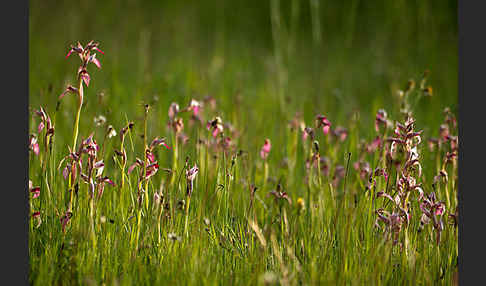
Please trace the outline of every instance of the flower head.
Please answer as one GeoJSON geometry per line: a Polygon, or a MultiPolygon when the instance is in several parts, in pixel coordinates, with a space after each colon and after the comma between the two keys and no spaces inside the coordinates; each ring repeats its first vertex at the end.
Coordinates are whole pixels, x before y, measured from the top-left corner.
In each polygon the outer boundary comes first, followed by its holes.
{"type": "Polygon", "coordinates": [[[87,87],[90,82],[90,75],[88,74],[87,67],[88,63],[93,63],[99,68],[101,68],[101,65],[99,61],[96,57],[96,53],[93,52],[96,51],[105,54],[98,47],[99,43],[93,42],[95,41],[91,41],[84,47],[78,42],[76,46],[71,45],[71,48],[66,56],[67,59],[72,53],[77,53],[81,60],[81,64],[78,69],[77,74],[78,80],[80,80],[80,85],[78,89],[70,85],[68,85],[65,91],[59,96],[59,100],[63,98],[66,94],[70,93],[79,94],[80,105],[82,105],[83,99],[82,84],[84,83],[87,87]]]}
{"type": "Polygon", "coordinates": [[[331,127],[331,123],[326,117],[322,115],[318,115],[317,117],[316,115],[316,122],[317,128],[322,128],[324,135],[327,135],[329,132],[331,127]]]}
{"type": "Polygon", "coordinates": [[[179,108],[180,109],[178,104],[174,102],[170,105],[168,112],[168,116],[172,121],[179,112],[179,108]]]}
{"type": "Polygon", "coordinates": [[[102,115],[100,115],[95,117],[94,118],[94,122],[96,126],[101,126],[105,124],[106,122],[106,117],[102,115]]]}
{"type": "Polygon", "coordinates": [[[338,126],[333,130],[332,134],[341,142],[345,141],[348,135],[348,130],[342,127],[338,126]]]}
{"type": "Polygon", "coordinates": [[[192,99],[189,106],[187,107],[188,111],[192,111],[194,116],[198,116],[198,115],[200,111],[202,106],[201,103],[193,99],[192,99]]]}
{"type": "Polygon", "coordinates": [[[315,136],[314,129],[310,127],[305,127],[303,128],[302,129],[302,140],[304,141],[308,138],[313,141],[315,136]]]}
{"type": "Polygon", "coordinates": [[[193,167],[187,170],[186,171],[187,189],[187,195],[190,197],[192,195],[193,189],[193,183],[199,170],[200,169],[196,166],[198,165],[196,163],[193,167]]]}
{"type": "Polygon", "coordinates": [[[92,51],[96,51],[99,52],[104,55],[104,52],[102,51],[98,48],[99,44],[99,43],[92,41],[90,41],[84,48],[79,41],[78,43],[77,41],[77,46],[75,46],[71,45],[71,48],[66,56],[67,59],[72,53],[77,53],[82,61],[83,61],[83,64],[87,64],[88,62],[92,62],[100,68],[100,66],[99,61],[95,58],[96,54],[95,53],[91,54],[92,51]]]}
{"type": "Polygon", "coordinates": [[[212,136],[214,137],[218,136],[219,133],[222,133],[224,128],[223,125],[221,118],[219,116],[217,117],[216,117],[212,120],[207,122],[206,127],[206,128],[212,132],[212,136]]]}
{"type": "Polygon", "coordinates": [[[265,139],[265,142],[260,152],[260,157],[265,160],[268,156],[270,152],[271,148],[271,144],[270,139],[265,139]]]}
{"type": "Polygon", "coordinates": [[[292,200],[291,199],[286,192],[282,191],[282,188],[280,182],[277,186],[276,190],[271,191],[268,195],[273,195],[275,199],[276,202],[281,203],[279,202],[285,200],[290,204],[292,204],[292,200]]]}
{"type": "Polygon", "coordinates": [[[116,130],[112,127],[114,126],[110,125],[107,128],[107,134],[108,138],[111,138],[116,136],[117,135],[116,130]]]}
{"type": "Polygon", "coordinates": [[[297,200],[297,209],[299,214],[304,211],[305,211],[305,202],[303,198],[299,197],[297,200]]]}
{"type": "MultiPolygon", "coordinates": [[[[33,194],[32,198],[34,199],[39,197],[40,195],[40,187],[38,186],[31,186],[31,184],[29,184],[29,192],[33,194]]],[[[31,183],[31,181],[28,182],[31,183]]]]}
{"type": "Polygon", "coordinates": [[[375,128],[376,132],[379,132],[380,128],[380,126],[382,126],[386,128],[391,124],[388,120],[387,113],[384,109],[379,109],[376,115],[375,120],[375,128]]]}
{"type": "Polygon", "coordinates": [[[36,156],[39,155],[40,150],[39,145],[37,141],[37,137],[33,134],[30,135],[29,144],[29,149],[33,151],[36,156]]]}

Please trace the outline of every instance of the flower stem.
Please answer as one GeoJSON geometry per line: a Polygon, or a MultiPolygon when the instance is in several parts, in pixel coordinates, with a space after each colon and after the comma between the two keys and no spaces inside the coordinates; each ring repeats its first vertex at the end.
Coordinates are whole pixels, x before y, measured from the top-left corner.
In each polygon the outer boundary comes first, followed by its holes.
{"type": "MultiPolygon", "coordinates": [[[[83,82],[81,76],[79,79],[78,96],[79,94],[79,104],[75,120],[73,135],[73,145],[72,152],[75,152],[76,148],[76,144],[79,130],[79,124],[81,112],[83,101],[84,96],[83,89],[83,82]]],[[[74,189],[73,191],[74,182],[72,179],[72,172],[70,172],[69,177],[70,203],[69,201],[68,211],[72,212],[72,207],[73,197],[74,189]]]]}
{"type": "Polygon", "coordinates": [[[188,222],[189,210],[191,198],[191,197],[189,194],[187,201],[186,212],[185,221],[184,232],[186,233],[186,237],[189,237],[188,230],[188,222]]]}
{"type": "Polygon", "coordinates": [[[74,152],[76,149],[76,145],[79,129],[79,125],[80,117],[83,101],[84,96],[83,89],[82,79],[80,77],[79,82],[78,92],[79,98],[79,104],[77,112],[74,126],[73,137],[73,147],[72,151],[74,152]]]}

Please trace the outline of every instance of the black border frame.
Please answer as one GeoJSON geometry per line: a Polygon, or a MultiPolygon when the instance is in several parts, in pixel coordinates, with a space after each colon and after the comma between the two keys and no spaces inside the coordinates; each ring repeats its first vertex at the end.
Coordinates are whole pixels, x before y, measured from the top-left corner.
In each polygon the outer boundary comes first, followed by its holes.
{"type": "Polygon", "coordinates": [[[2,80],[2,124],[2,148],[3,152],[2,161],[2,185],[1,212],[3,249],[2,256],[5,263],[2,268],[2,283],[12,285],[29,285],[29,279],[28,224],[29,220],[28,187],[28,109],[29,87],[28,82],[29,58],[28,39],[29,1],[11,1],[3,5],[1,21],[2,31],[2,80]]]}
{"type": "Polygon", "coordinates": [[[486,3],[482,1],[459,1],[458,6],[459,48],[458,101],[459,111],[459,168],[458,172],[459,180],[458,188],[459,206],[459,256],[458,260],[460,285],[474,285],[475,280],[480,281],[484,280],[483,259],[484,239],[480,232],[483,225],[485,193],[481,185],[481,180],[483,170],[482,165],[484,161],[484,141],[479,137],[484,129],[481,125],[484,112],[484,105],[479,100],[484,92],[485,84],[484,74],[486,45],[483,40],[484,30],[486,26],[486,18],[484,14],[486,3]]]}

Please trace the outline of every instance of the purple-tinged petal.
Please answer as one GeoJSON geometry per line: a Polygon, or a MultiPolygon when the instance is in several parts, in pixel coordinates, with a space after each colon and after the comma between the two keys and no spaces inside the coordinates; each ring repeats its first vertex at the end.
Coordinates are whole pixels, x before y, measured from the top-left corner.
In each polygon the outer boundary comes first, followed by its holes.
{"type": "Polygon", "coordinates": [[[61,100],[67,93],[68,95],[68,91],[64,91],[58,98],[58,100],[61,100]]]}
{"type": "Polygon", "coordinates": [[[170,105],[168,112],[168,115],[170,119],[174,119],[178,112],[179,112],[179,108],[180,109],[178,104],[174,102],[170,105]]]}
{"type": "Polygon", "coordinates": [[[328,134],[330,130],[330,126],[328,125],[323,126],[322,128],[324,135],[327,135],[328,134]]]}
{"type": "Polygon", "coordinates": [[[38,133],[41,133],[42,129],[43,131],[44,126],[45,126],[43,121],[41,121],[38,126],[38,133]]]}
{"type": "Polygon", "coordinates": [[[388,194],[382,191],[378,191],[380,192],[377,192],[377,197],[383,197],[388,199],[393,202],[395,202],[391,195],[388,194]]]}
{"type": "Polygon", "coordinates": [[[99,68],[101,68],[101,65],[99,61],[96,57],[96,54],[94,54],[90,57],[89,61],[93,63],[99,68]]]}
{"type": "Polygon", "coordinates": [[[136,163],[134,163],[128,168],[127,173],[128,174],[130,174],[133,170],[138,164],[136,163]]]}
{"type": "Polygon", "coordinates": [[[196,176],[199,171],[199,169],[196,164],[191,168],[192,169],[186,170],[186,176],[187,180],[191,181],[195,181],[194,180],[196,176]]]}
{"type": "Polygon", "coordinates": [[[212,132],[212,136],[214,137],[218,137],[217,136],[219,133],[219,129],[215,128],[212,132]]]}
{"type": "Polygon", "coordinates": [[[65,180],[67,180],[69,173],[69,169],[67,165],[63,170],[62,174],[65,180]]]}
{"type": "Polygon", "coordinates": [[[67,94],[70,93],[77,93],[78,91],[79,90],[71,85],[69,85],[65,88],[67,89],[60,95],[58,99],[60,100],[61,99],[67,94]]]}
{"type": "Polygon", "coordinates": [[[89,74],[87,73],[83,73],[81,77],[82,77],[82,79],[86,86],[89,86],[90,78],[89,74]]]}
{"type": "Polygon", "coordinates": [[[74,50],[75,49],[71,48],[65,58],[66,59],[71,55],[74,50]]]}
{"type": "Polygon", "coordinates": [[[152,163],[155,161],[155,155],[153,153],[149,152],[146,153],[147,158],[151,164],[152,163]]]}
{"type": "Polygon", "coordinates": [[[425,215],[429,217],[433,217],[432,216],[430,212],[427,208],[427,206],[428,204],[424,202],[420,204],[420,208],[421,210],[424,214],[425,215]]]}
{"type": "Polygon", "coordinates": [[[151,149],[156,146],[161,145],[162,145],[168,149],[170,149],[165,142],[165,138],[159,138],[157,137],[151,142],[150,147],[151,149]]]}
{"type": "Polygon", "coordinates": [[[112,180],[107,177],[105,177],[104,182],[105,182],[113,186],[115,186],[115,184],[112,180]]]}
{"type": "Polygon", "coordinates": [[[104,160],[101,160],[99,161],[94,164],[94,168],[98,168],[97,169],[105,166],[104,162],[102,161],[104,160]]]}
{"type": "Polygon", "coordinates": [[[156,172],[157,174],[158,168],[159,170],[159,165],[157,163],[153,163],[147,166],[147,170],[146,174],[145,179],[147,179],[154,175],[156,172]]]}
{"type": "Polygon", "coordinates": [[[40,151],[39,145],[37,142],[33,144],[33,151],[35,155],[39,155],[40,151]]]}
{"type": "Polygon", "coordinates": [[[439,203],[435,205],[435,210],[434,214],[438,216],[441,215],[443,215],[445,211],[445,204],[443,203],[439,203]]]}

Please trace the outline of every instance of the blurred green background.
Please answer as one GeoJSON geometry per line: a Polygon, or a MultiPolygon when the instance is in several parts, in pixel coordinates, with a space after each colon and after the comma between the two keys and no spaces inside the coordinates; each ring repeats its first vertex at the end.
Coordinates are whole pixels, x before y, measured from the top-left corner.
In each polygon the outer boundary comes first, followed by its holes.
{"type": "MultiPolygon", "coordinates": [[[[55,109],[57,98],[67,83],[75,83],[75,72],[79,63],[77,58],[64,59],[70,44],[80,40],[83,44],[92,39],[100,42],[100,48],[107,54],[98,56],[103,68],[90,67],[92,82],[85,92],[86,104],[81,124],[81,137],[87,136],[95,115],[103,114],[118,130],[127,119],[140,119],[143,103],[152,103],[155,114],[153,124],[163,126],[166,122],[168,105],[174,100],[184,107],[192,98],[201,99],[208,94],[217,99],[223,120],[229,120],[246,130],[248,143],[252,145],[253,136],[265,132],[278,136],[283,129],[277,123],[273,129],[259,121],[266,118],[284,123],[300,110],[308,122],[318,113],[327,114],[335,124],[346,126],[353,112],[360,111],[360,124],[371,129],[375,111],[383,107],[392,113],[398,108],[394,102],[397,89],[403,89],[410,77],[418,81],[424,70],[430,70],[429,83],[434,87],[434,97],[421,102],[415,113],[419,121],[435,128],[443,118],[439,114],[446,105],[456,111],[458,70],[457,1],[243,1],[86,1],[30,1],[29,16],[30,107],[35,108],[42,104],[50,113],[55,109]]],[[[58,120],[56,130],[67,135],[66,142],[70,140],[75,97],[67,97],[62,103],[62,116],[67,120],[58,120]]]]}

